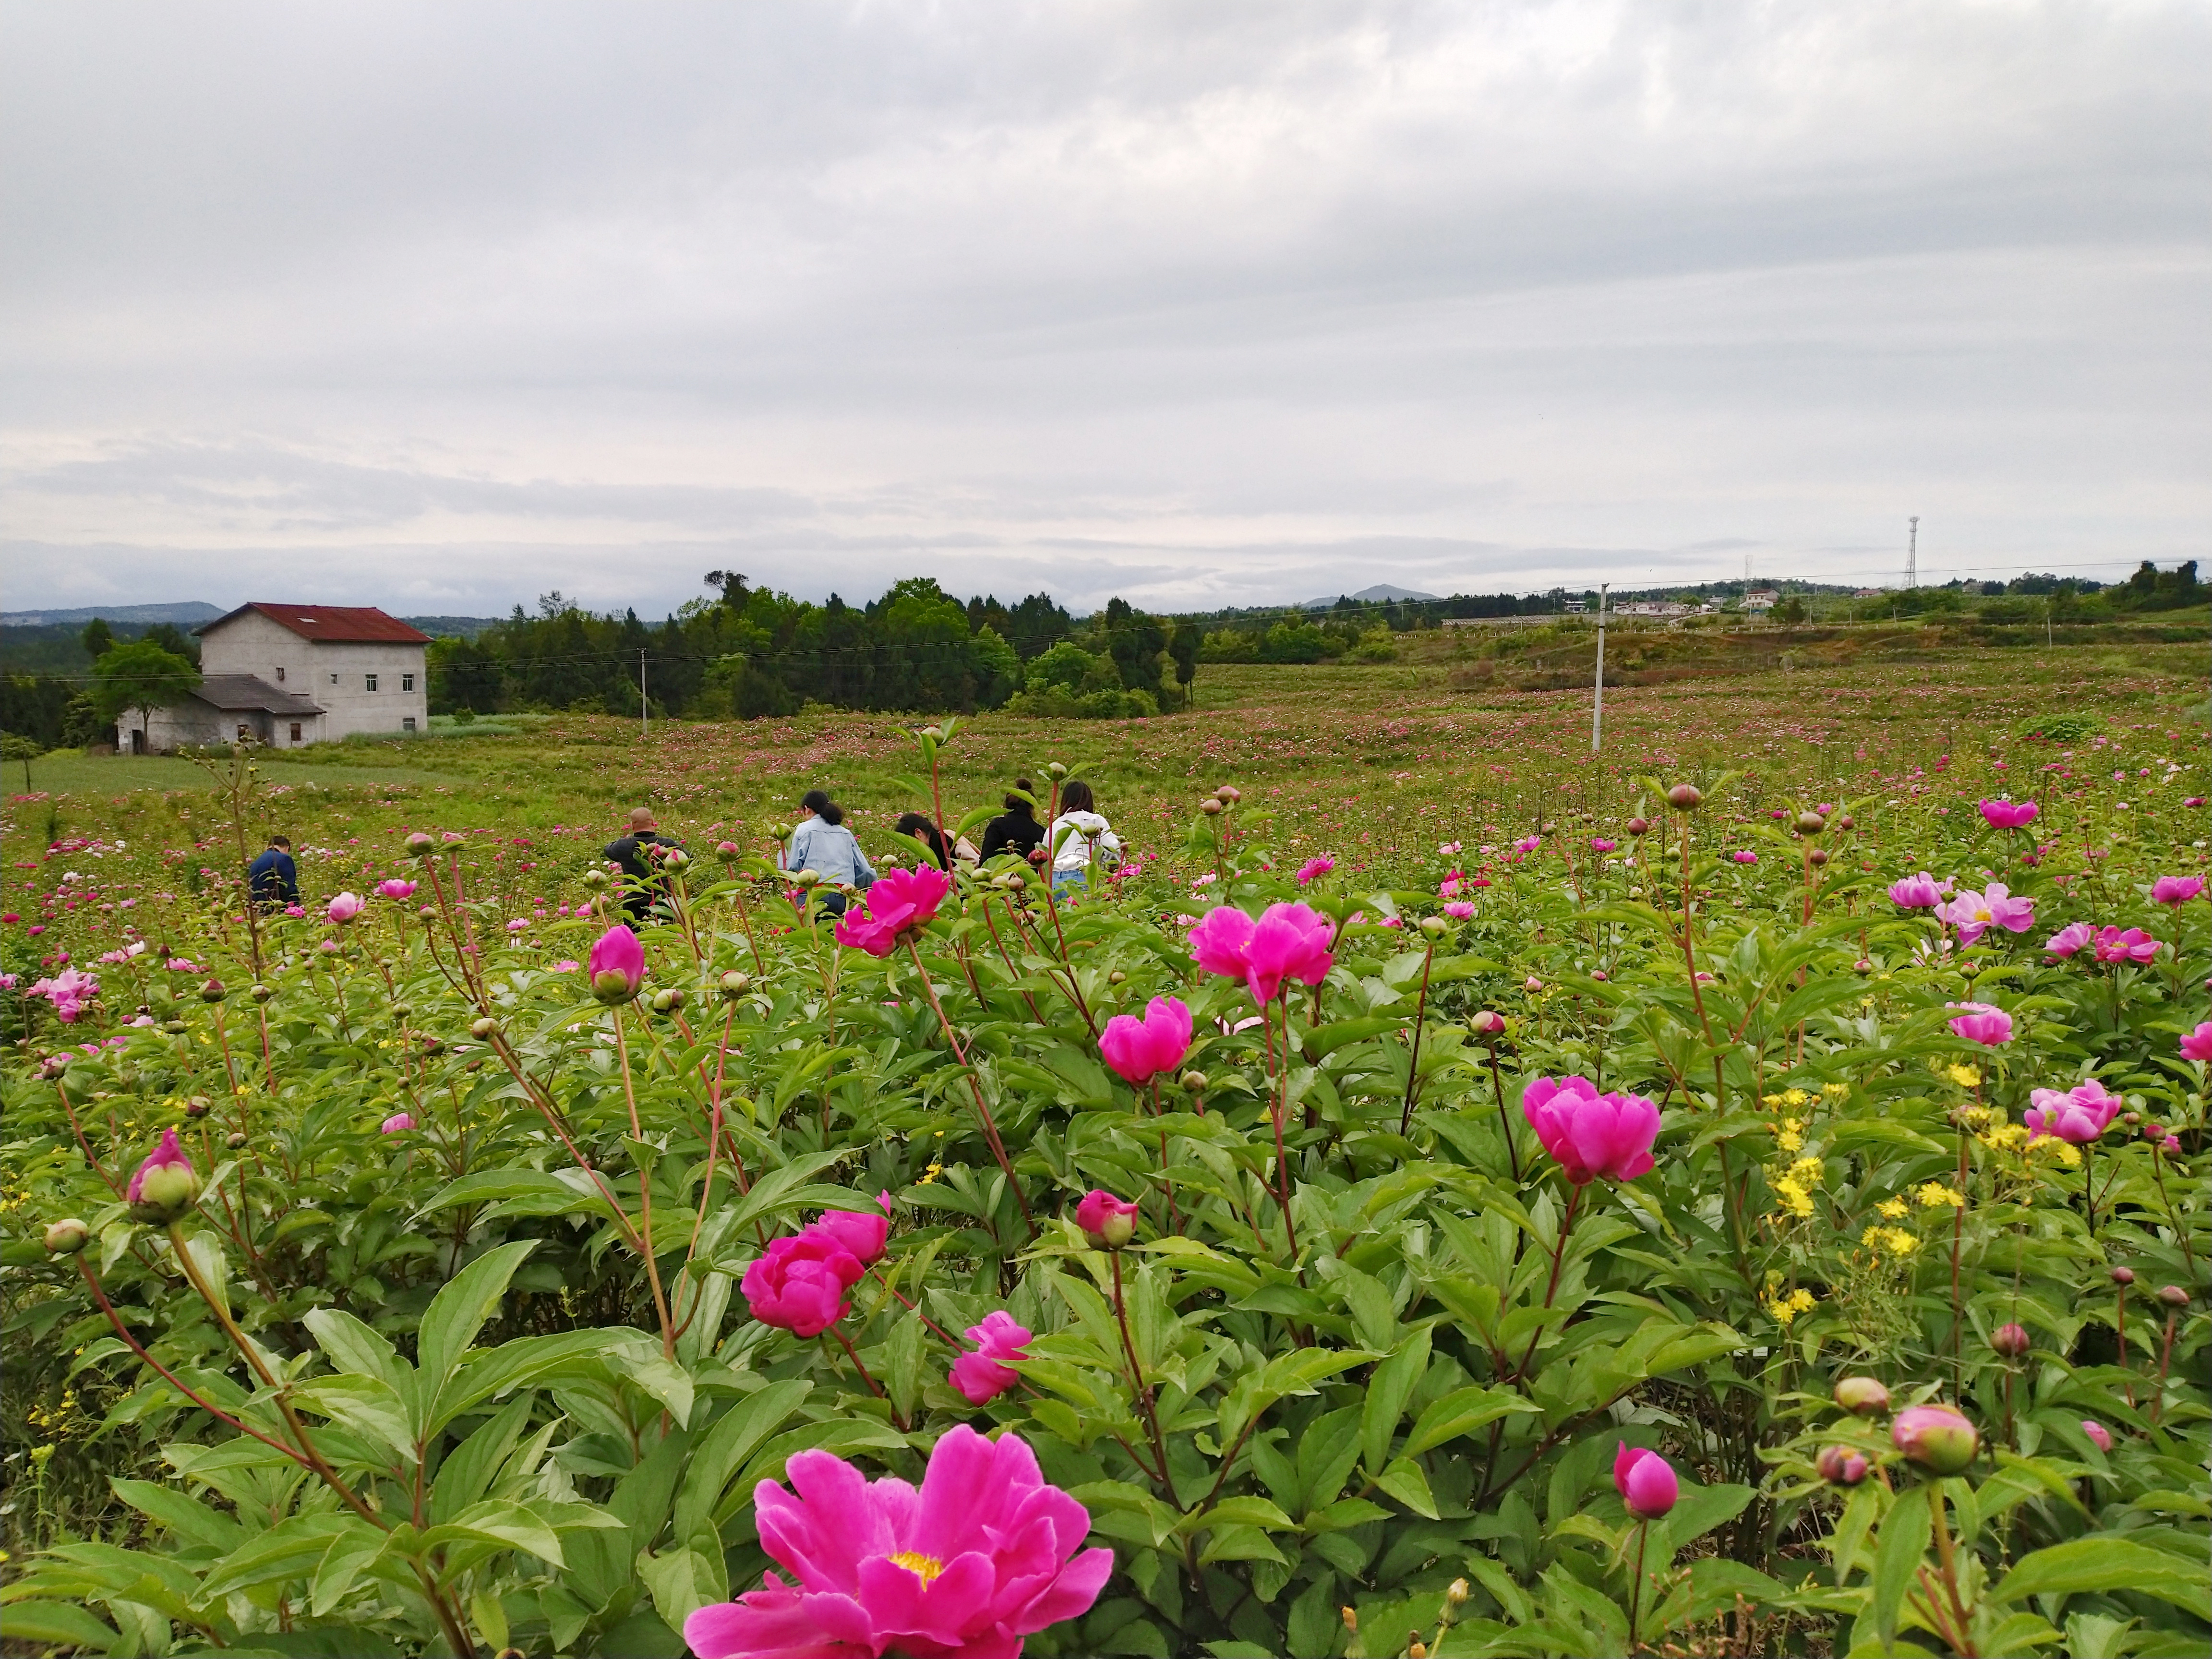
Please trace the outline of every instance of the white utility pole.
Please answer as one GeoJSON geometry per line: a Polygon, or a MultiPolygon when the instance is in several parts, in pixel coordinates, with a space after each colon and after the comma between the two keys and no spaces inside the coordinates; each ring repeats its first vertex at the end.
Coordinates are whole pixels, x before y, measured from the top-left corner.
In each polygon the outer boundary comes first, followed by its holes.
{"type": "Polygon", "coordinates": [[[1603,689],[1604,685],[1606,599],[1609,584],[1601,583],[1597,618],[1597,641],[1592,725],[1591,749],[1594,753],[1599,751],[1601,742],[1603,689]]]}
{"type": "Polygon", "coordinates": [[[1909,519],[1908,562],[1906,575],[1906,587],[1917,589],[1917,527],[1919,515],[1911,515],[1909,519]]]}
{"type": "Polygon", "coordinates": [[[640,654],[641,726],[641,741],[649,734],[649,720],[647,690],[647,670],[646,652],[641,647],[640,654]]]}

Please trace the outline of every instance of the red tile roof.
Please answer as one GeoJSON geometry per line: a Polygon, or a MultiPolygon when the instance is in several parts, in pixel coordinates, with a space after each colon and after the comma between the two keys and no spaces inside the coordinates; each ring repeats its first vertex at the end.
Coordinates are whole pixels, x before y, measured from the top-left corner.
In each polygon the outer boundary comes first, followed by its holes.
{"type": "Polygon", "coordinates": [[[306,639],[319,642],[428,643],[429,636],[378,608],[271,604],[254,601],[194,630],[204,635],[247,611],[257,611],[306,639]]]}

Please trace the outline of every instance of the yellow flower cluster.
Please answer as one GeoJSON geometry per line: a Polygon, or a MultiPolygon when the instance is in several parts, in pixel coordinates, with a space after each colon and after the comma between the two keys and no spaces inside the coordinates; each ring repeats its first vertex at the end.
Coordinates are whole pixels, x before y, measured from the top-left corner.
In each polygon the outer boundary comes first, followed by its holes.
{"type": "Polygon", "coordinates": [[[1980,1072],[1972,1066],[1962,1064],[1951,1064],[1946,1067],[1945,1073],[1950,1080],[1962,1087],[1971,1088],[1978,1086],[1983,1079],[1980,1072]]]}
{"type": "Polygon", "coordinates": [[[2030,1156],[2040,1154],[2051,1157],[2069,1169],[2079,1167],[2081,1156],[2075,1146],[2051,1136],[2046,1135],[2030,1140],[2027,1150],[2030,1156]]]}
{"type": "Polygon", "coordinates": [[[1774,1188],[1784,1206],[1799,1219],[1810,1218],[1814,1212],[1810,1190],[1818,1187],[1823,1170],[1822,1160],[1816,1156],[1796,1158],[1774,1182],[1774,1188]]]}
{"type": "Polygon", "coordinates": [[[1904,1199],[1893,1197],[1880,1203],[1876,1207],[1881,1215],[1892,1220],[1903,1219],[1910,1212],[1910,1206],[1904,1199]]]}
{"type": "Polygon", "coordinates": [[[1802,1088],[1792,1087],[1782,1091],[1762,1096],[1762,1103],[1770,1108],[1799,1108],[1808,1103],[1811,1097],[1802,1088]]]}
{"type": "Polygon", "coordinates": [[[1850,1092],[1849,1084],[1838,1082],[1824,1085],[1820,1091],[1822,1097],[1832,1104],[1845,1100],[1850,1092]]]}
{"type": "Polygon", "coordinates": [[[1816,1298],[1808,1291],[1801,1287],[1786,1296],[1778,1294],[1770,1297],[1765,1303],[1766,1310],[1777,1322],[1786,1328],[1798,1314],[1811,1311],[1816,1304],[1816,1298]]]}
{"type": "Polygon", "coordinates": [[[1978,1137],[1985,1146],[1995,1151],[2005,1152],[2018,1152],[2027,1145],[2029,1133],[2024,1126],[2008,1123],[1998,1123],[1983,1132],[1978,1137]]]}
{"type": "Polygon", "coordinates": [[[1893,1255],[1901,1258],[1913,1254],[1919,1248],[1920,1241],[1917,1236],[1901,1228],[1877,1225],[1869,1226],[1862,1235],[1862,1243],[1870,1248],[1885,1249],[1893,1255]]]}
{"type": "Polygon", "coordinates": [[[1782,1152],[1794,1154],[1802,1151],[1803,1145],[1802,1120],[1784,1117],[1777,1135],[1778,1147],[1782,1152]]]}
{"type": "Polygon", "coordinates": [[[1924,1209],[1948,1206],[1962,1209],[1966,1204],[1965,1196],[1954,1188],[1937,1182],[1928,1182],[1915,1189],[1915,1197],[1924,1209]]]}

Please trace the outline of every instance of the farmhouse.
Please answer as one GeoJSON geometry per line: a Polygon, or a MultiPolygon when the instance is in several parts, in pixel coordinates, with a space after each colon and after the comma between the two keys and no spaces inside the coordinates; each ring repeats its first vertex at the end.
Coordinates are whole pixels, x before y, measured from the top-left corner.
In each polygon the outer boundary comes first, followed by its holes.
{"type": "Polygon", "coordinates": [[[427,727],[426,635],[378,608],[251,603],[201,627],[203,685],[186,702],[155,710],[143,730],[131,714],[118,722],[118,745],[137,753],[249,739],[284,749],[362,732],[411,732],[427,727]]]}

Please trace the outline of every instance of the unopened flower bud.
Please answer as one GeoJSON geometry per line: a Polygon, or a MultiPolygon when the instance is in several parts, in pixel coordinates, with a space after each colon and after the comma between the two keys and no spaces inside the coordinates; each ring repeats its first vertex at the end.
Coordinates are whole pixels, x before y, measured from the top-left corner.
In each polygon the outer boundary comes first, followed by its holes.
{"type": "Polygon", "coordinates": [[[495,1018],[486,1016],[479,1018],[471,1023],[470,1029],[471,1036],[480,1041],[488,1041],[498,1035],[499,1024],[495,1018]]]}
{"type": "Polygon", "coordinates": [[[1838,1380],[1832,1395],[1838,1407],[1860,1417],[1873,1417],[1887,1410],[1890,1403],[1889,1390],[1875,1378],[1864,1376],[1848,1376],[1838,1380]]]}
{"type": "Polygon", "coordinates": [[[1892,1425],[1892,1443],[1910,1461],[1933,1474],[1944,1477],[1960,1474],[1972,1463],[1978,1450],[1978,1433],[1971,1421],[1954,1408],[1939,1405],[1923,1405],[1898,1413],[1892,1425]]]}
{"type": "Polygon", "coordinates": [[[1183,1072],[1178,1079],[1181,1087],[1191,1093],[1202,1093],[1207,1086],[1208,1081],[1206,1075],[1201,1071],[1193,1069],[1183,1072]]]}
{"type": "Polygon", "coordinates": [[[600,889],[606,885],[608,878],[605,871],[595,867],[586,871],[581,877],[582,884],[589,888],[600,889]]]}
{"type": "Polygon", "coordinates": [[[1494,1011],[1485,1009],[1470,1017],[1469,1023],[1470,1028],[1476,1037],[1486,1042],[1494,1042],[1504,1035],[1507,1029],[1507,1023],[1503,1016],[1494,1011]]]}
{"type": "Polygon", "coordinates": [[[1855,829],[1855,820],[1851,815],[1845,813],[1836,817],[1832,821],[1833,826],[1841,830],[1848,832],[1855,829]]]}
{"type": "Polygon", "coordinates": [[[2177,1285],[2169,1285],[2160,1288],[2156,1294],[2160,1303],[2171,1309],[2179,1310],[2187,1306],[2190,1300],[2190,1292],[2177,1285]]]}
{"type": "Polygon", "coordinates": [[[751,988],[751,980],[749,975],[738,970],[732,970],[723,973],[719,981],[719,991],[726,1000],[734,1000],[745,995],[751,988]]]}
{"type": "Polygon", "coordinates": [[[1695,810],[1703,801],[1702,792],[1692,785],[1683,783],[1673,787],[1667,793],[1668,804],[1674,810],[1686,813],[1695,810]]]}
{"type": "Polygon", "coordinates": [[[1420,931],[1431,938],[1440,937],[1449,930],[1449,924],[1442,916],[1431,915],[1421,919],[1419,924],[1420,931]]]}
{"type": "Polygon", "coordinates": [[[1358,1629],[1358,1620],[1356,1609],[1350,1606],[1342,1606],[1340,1610],[1341,1622],[1347,1633],[1356,1635],[1358,1629]]]}
{"type": "Polygon", "coordinates": [[[717,843],[715,850],[717,856],[726,862],[732,861],[740,856],[741,850],[736,842],[724,840],[717,843]]]}
{"type": "Polygon", "coordinates": [[[591,988],[594,998],[605,1005],[611,1006],[629,1001],[637,994],[638,986],[627,974],[617,969],[604,969],[592,977],[591,988]]]}
{"type": "Polygon", "coordinates": [[[685,993],[679,987],[662,988],[653,994],[650,1006],[654,1012],[670,1014],[680,1012],[686,1003],[685,993]]]}
{"type": "Polygon", "coordinates": [[[1109,972],[1108,979],[1109,984],[1118,986],[1126,982],[1127,979],[1127,972],[1116,969],[1109,972]]]}
{"type": "Polygon", "coordinates": [[[1820,813],[1808,810],[1796,815],[1792,826],[1794,832],[1801,837],[1816,836],[1825,832],[1828,826],[1827,822],[1820,813]]]}
{"type": "Polygon", "coordinates": [[[1639,838],[1648,833],[1652,827],[1650,821],[1639,816],[1631,817],[1625,825],[1626,832],[1632,837],[1639,838]]]}
{"type": "Polygon", "coordinates": [[[921,727],[920,733],[921,737],[933,742],[941,742],[945,735],[942,727],[933,724],[921,727]]]}
{"type": "Polygon", "coordinates": [[[1825,849],[1816,847],[1809,849],[1807,854],[1807,861],[1814,868],[1824,866],[1829,860],[1829,854],[1825,849]]]}
{"type": "Polygon", "coordinates": [[[1054,761],[1047,763],[1044,769],[1045,773],[1048,777],[1055,781],[1066,778],[1069,769],[1064,763],[1054,761]]]}
{"type": "Polygon", "coordinates": [[[810,868],[803,868],[793,874],[791,878],[792,884],[802,890],[809,890],[821,884],[822,878],[818,872],[810,868]]]}
{"type": "Polygon", "coordinates": [[[1557,822],[1547,820],[1540,825],[1540,834],[1547,837],[1554,836],[1559,832],[1557,822]]]}
{"type": "Polygon", "coordinates": [[[242,1150],[247,1146],[247,1137],[244,1133],[234,1131],[227,1137],[226,1143],[229,1149],[235,1151],[242,1150]]]}
{"type": "Polygon", "coordinates": [[[433,836],[424,832],[414,832],[406,836],[403,844],[403,850],[409,856],[419,859],[427,858],[435,854],[438,843],[433,836]]]}
{"type": "Polygon", "coordinates": [[[264,984],[257,983],[250,987],[248,995],[258,1004],[264,1004],[272,999],[275,994],[273,988],[264,984]]]}
{"type": "Polygon", "coordinates": [[[195,1096],[187,1099],[183,1109],[187,1118],[197,1119],[205,1116],[210,1109],[211,1102],[205,1096],[195,1096]]]}
{"type": "Polygon", "coordinates": [[[2109,1276],[2112,1283],[2124,1288],[2132,1285],[2136,1278],[2132,1269],[2123,1266],[2115,1266],[2110,1269],[2109,1276]]]}
{"type": "Polygon", "coordinates": [[[199,996],[203,1002],[211,1005],[222,1003],[227,997],[228,991],[218,979],[210,978],[204,982],[199,990],[199,996]]]}
{"type": "Polygon", "coordinates": [[[1232,785],[1224,784],[1216,790],[1217,797],[1226,805],[1234,805],[1241,800],[1241,790],[1232,785]]]}
{"type": "Polygon", "coordinates": [[[1544,988],[1544,982],[1538,977],[1532,975],[1524,979],[1522,988],[1526,992],[1533,994],[1540,992],[1544,988]]]}
{"type": "Polygon", "coordinates": [[[75,1255],[85,1249],[90,1233],[88,1224],[82,1219],[70,1218],[55,1221],[48,1225],[44,1233],[44,1247],[51,1254],[60,1255],[75,1255]]]}
{"type": "Polygon", "coordinates": [[[1417,1630],[1410,1633],[1407,1651],[1407,1659],[1428,1659],[1428,1650],[1425,1642],[1420,1639],[1419,1633],[1417,1630]]]}
{"type": "Polygon", "coordinates": [[[1874,965],[1870,960],[1862,957],[1853,963],[1853,972],[1862,976],[1870,975],[1874,970],[1874,965]]]}
{"type": "Polygon", "coordinates": [[[1463,1606],[1470,1597],[1471,1588],[1467,1579],[1461,1577],[1454,1580],[1447,1588],[1444,1599],[1447,1606],[1455,1608],[1463,1606]]]}
{"type": "Polygon", "coordinates": [[[1816,1468],[1823,1479],[1836,1486],[1855,1486],[1863,1480],[1869,1469],[1869,1461],[1862,1455],[1844,1446],[1832,1445],[1823,1449],[1816,1459],[1816,1468]]]}
{"type": "Polygon", "coordinates": [[[1211,817],[1219,815],[1224,809],[1222,802],[1218,798],[1207,797],[1200,803],[1199,809],[1202,814],[1211,817]]]}
{"type": "Polygon", "coordinates": [[[179,1018],[172,1018],[163,1022],[161,1029],[169,1035],[184,1035],[188,1030],[187,1023],[179,1018]]]}
{"type": "Polygon", "coordinates": [[[2017,1359],[2027,1354],[2032,1347],[2032,1338],[2027,1329],[2018,1322],[2008,1322],[1999,1327],[1991,1334],[1990,1346],[1996,1353],[2008,1359],[2017,1359]]]}

